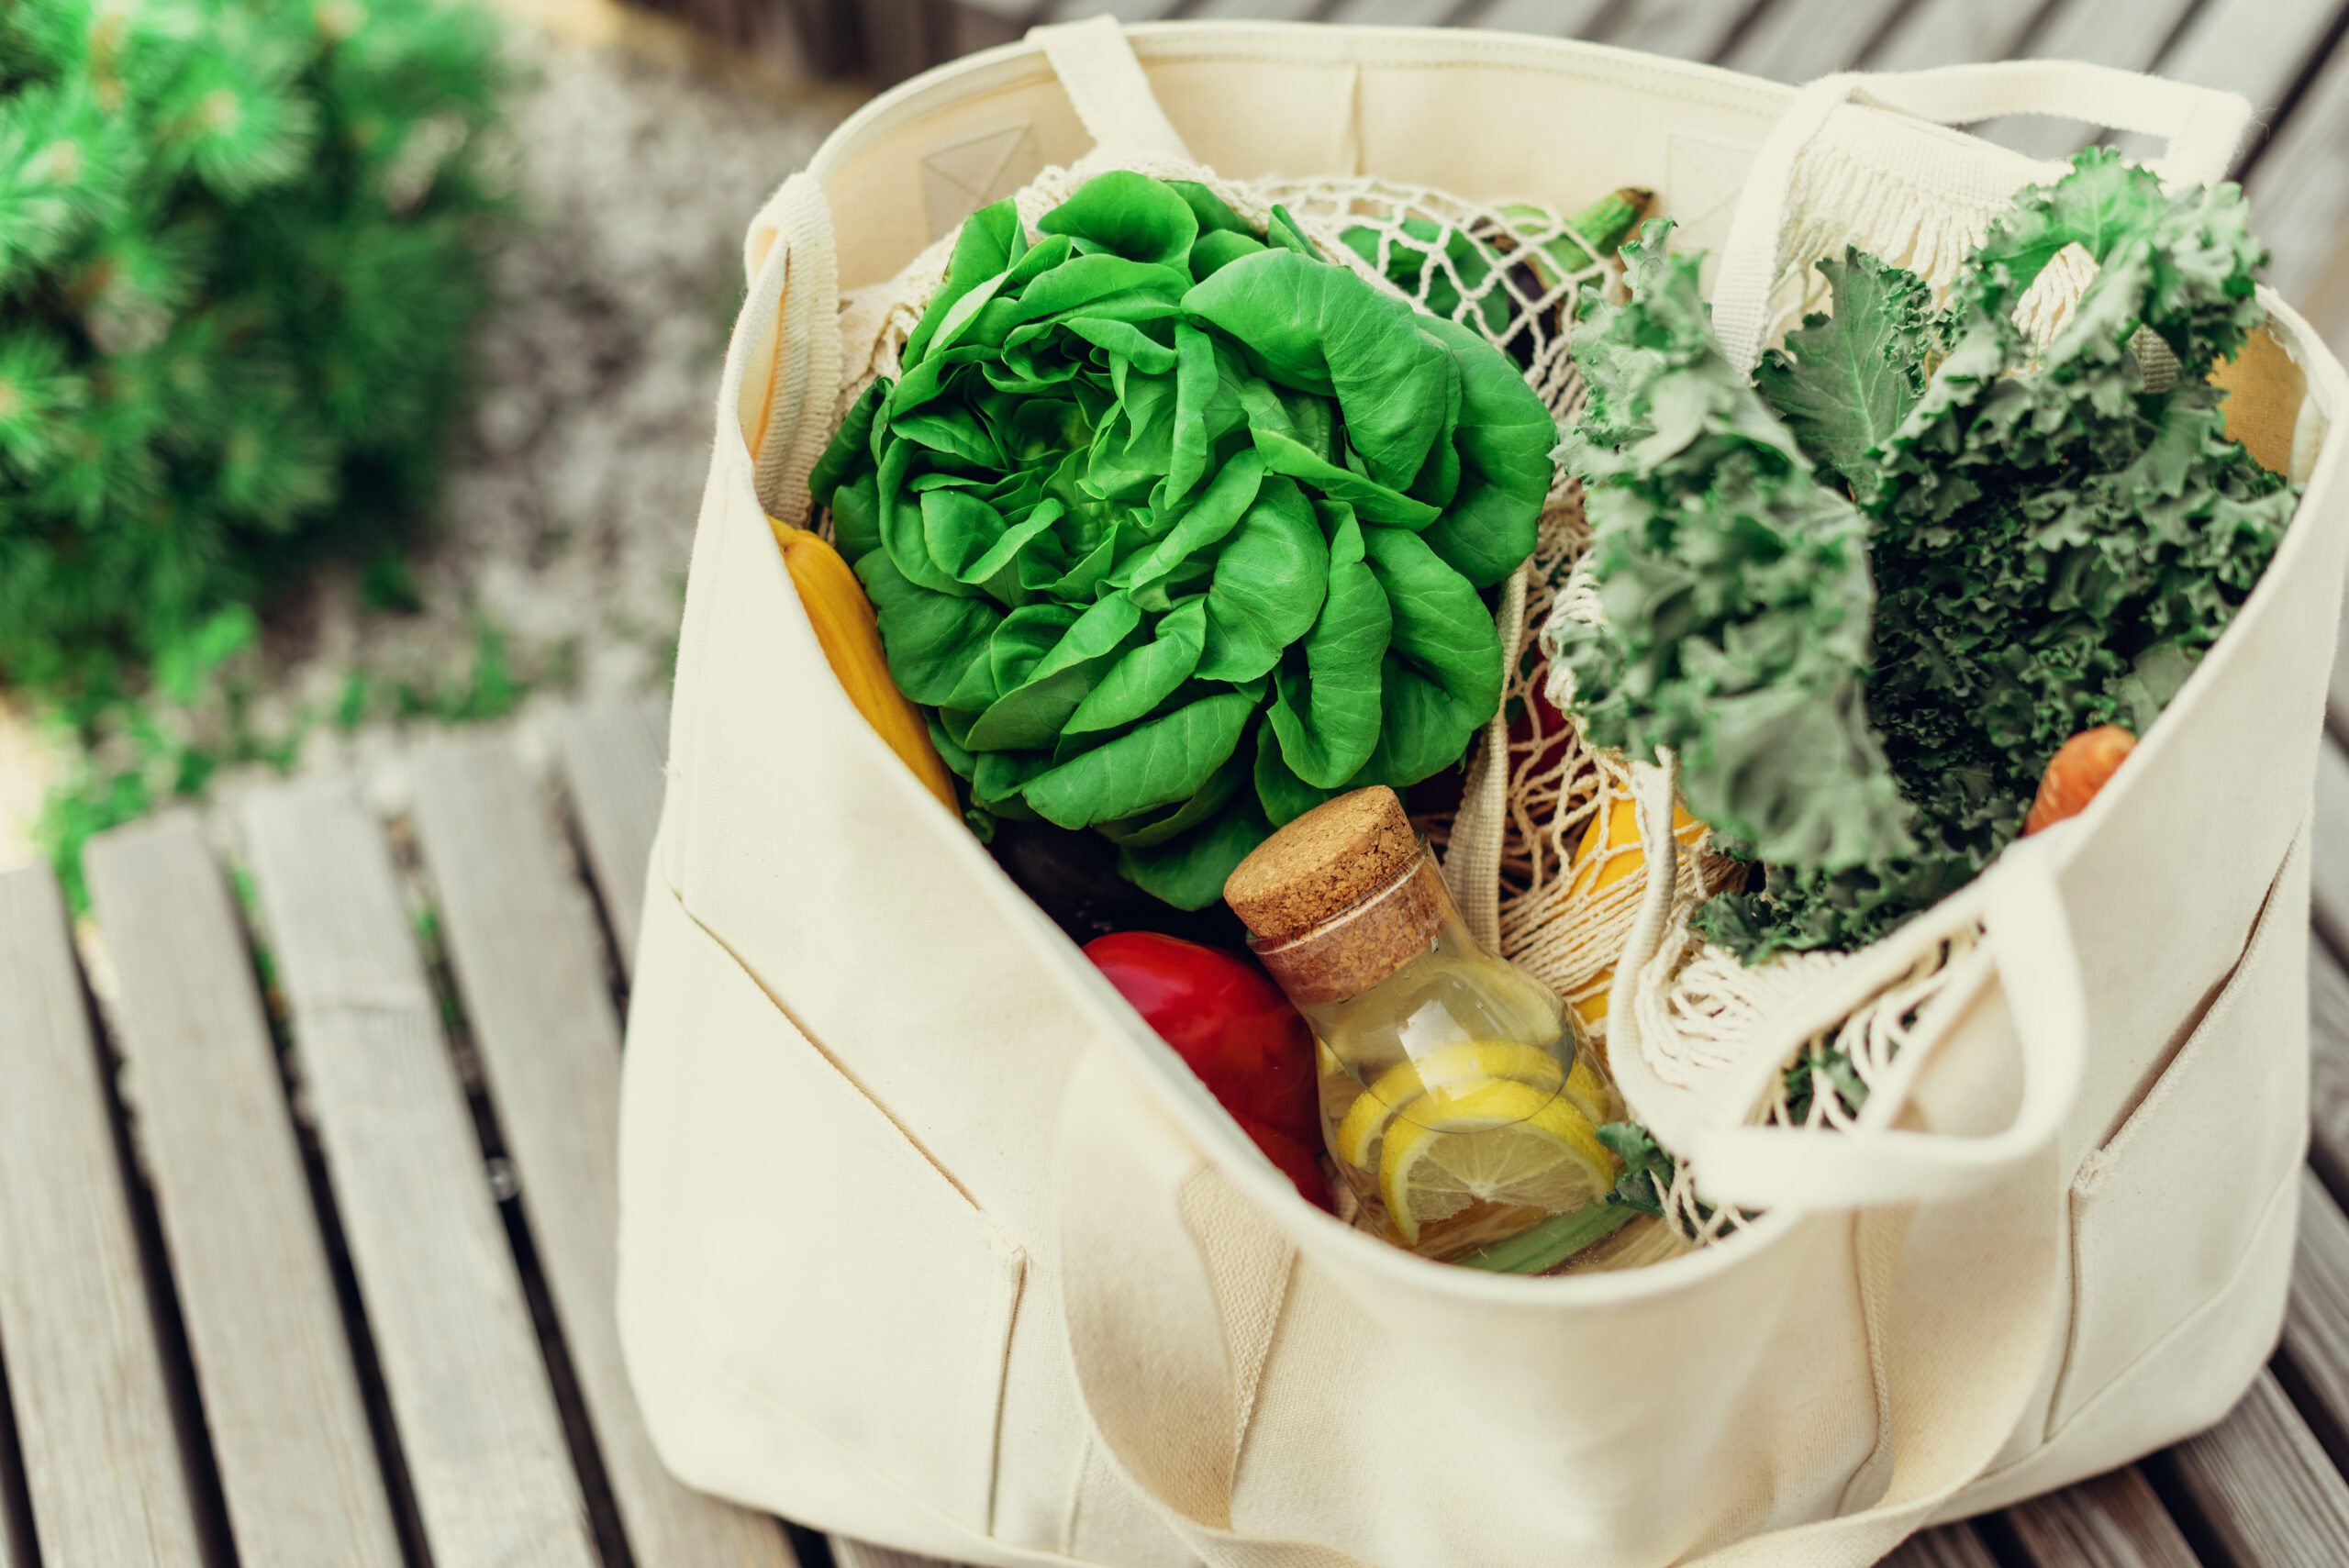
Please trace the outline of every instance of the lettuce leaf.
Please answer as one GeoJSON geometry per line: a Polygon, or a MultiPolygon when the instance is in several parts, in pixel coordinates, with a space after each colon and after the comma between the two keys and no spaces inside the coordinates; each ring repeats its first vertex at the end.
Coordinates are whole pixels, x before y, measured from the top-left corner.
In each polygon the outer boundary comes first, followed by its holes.
{"type": "Polygon", "coordinates": [[[1230,870],[1278,824],[1342,787],[1410,784],[1454,762],[1499,703],[1499,647],[1482,590],[1505,579],[1528,554],[1553,476],[1555,422],[1508,358],[1474,333],[1421,315],[1318,253],[1284,212],[1258,237],[1205,187],[1121,172],[1096,176],[1041,218],[1033,245],[1007,201],[966,220],[941,284],[901,354],[901,374],[858,400],[810,477],[876,607],[891,673],[909,697],[934,709],[941,755],[968,783],[975,812],[1095,830],[1119,846],[1120,870],[1143,889],[1188,909],[1214,902],[1230,870]]]}

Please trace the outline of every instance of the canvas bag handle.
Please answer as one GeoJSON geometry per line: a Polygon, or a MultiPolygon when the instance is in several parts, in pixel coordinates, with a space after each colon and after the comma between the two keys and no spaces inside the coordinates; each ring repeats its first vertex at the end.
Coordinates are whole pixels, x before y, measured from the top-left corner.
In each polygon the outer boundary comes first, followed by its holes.
{"type": "Polygon", "coordinates": [[[1027,35],[1040,45],[1067,94],[1082,125],[1100,147],[1130,155],[1153,155],[1190,163],[1195,160],[1160,106],[1119,23],[1111,16],[1097,16],[1081,21],[1036,27],[1027,35]]]}
{"type": "MultiPolygon", "coordinates": [[[[1071,1072],[1057,1143],[1062,1305],[1079,1396],[1107,1458],[1207,1568],[1365,1568],[1360,1560],[1319,1542],[1250,1538],[1232,1528],[1230,1494],[1245,1430],[1212,1271],[1183,1209],[1186,1194],[1215,1173],[1215,1163],[1174,1127],[1142,1083],[1097,1046],[1071,1072]]],[[[1911,1535],[1990,1466],[2027,1407],[2057,1303],[2063,1203],[2032,1206],[2034,1224],[1996,1240],[2010,1272],[2001,1275],[1975,1256],[1943,1256],[1929,1297],[1933,1321],[1903,1337],[1888,1358],[1898,1458],[1887,1496],[1865,1510],[1753,1537],[1687,1561],[1687,1568],[1865,1568],[1911,1535]]],[[[2000,867],[2013,910],[2001,924],[2014,936],[2012,971],[2036,1005],[2015,1006],[2015,1029],[2028,1060],[2079,1057],[2087,1010],[2046,853],[2034,851],[2000,867]],[[2024,937],[2061,940],[2040,965],[2024,937]]],[[[2053,1158],[2051,1126],[2032,1149],[2006,1140],[2004,1173],[2052,1184],[2031,1162],[2053,1158]]],[[[1887,1286],[1901,1230],[1870,1249],[1877,1286],[1887,1286]]]]}
{"type": "Polygon", "coordinates": [[[768,515],[788,524],[804,524],[812,506],[807,479],[832,436],[842,361],[834,235],[829,204],[819,182],[803,171],[788,177],[755,217],[744,238],[744,259],[749,304],[735,339],[745,346],[744,360],[722,379],[718,423],[722,439],[730,428],[739,432],[752,460],[754,490],[768,515]]]}
{"type": "Polygon", "coordinates": [[[2027,60],[1954,65],[1908,72],[1840,72],[1819,78],[1804,87],[1759,148],[1720,253],[1712,302],[1713,330],[1731,361],[1743,374],[1757,363],[1771,325],[1770,302],[1779,281],[1785,214],[1800,155],[1835,111],[1848,102],[1865,103],[1943,125],[1962,125],[2012,114],[2052,114],[2166,139],[2165,156],[2148,165],[2166,182],[2189,185],[2222,180],[2251,117],[2251,106],[2241,95],[2081,61],[2027,60]]]}
{"type": "MultiPolygon", "coordinates": [[[[1640,922],[1618,966],[1610,1001],[1610,1065],[1634,1116],[1697,1168],[1709,1199],[1753,1207],[1846,1208],[1950,1199],[1988,1185],[2053,1140],[2076,1104],[2086,1066],[2087,1022],[2085,985],[2048,840],[2018,840],[1977,884],[1987,944],[2016,1026],[2021,1062],[2021,1099],[2007,1129],[1976,1138],[1871,1126],[1832,1132],[1751,1125],[1747,1115],[1814,1021],[1769,1028],[1742,1061],[1695,1096],[1664,1084],[1640,1045],[1639,973],[1653,956],[1674,896],[1678,847],[1668,829],[1675,792],[1672,773],[1658,769],[1635,795],[1642,842],[1652,845],[1640,922]]],[[[1842,971],[1816,1011],[1830,1022],[1914,959],[1912,951],[1881,947],[1882,962],[1861,960],[1842,971]]]]}

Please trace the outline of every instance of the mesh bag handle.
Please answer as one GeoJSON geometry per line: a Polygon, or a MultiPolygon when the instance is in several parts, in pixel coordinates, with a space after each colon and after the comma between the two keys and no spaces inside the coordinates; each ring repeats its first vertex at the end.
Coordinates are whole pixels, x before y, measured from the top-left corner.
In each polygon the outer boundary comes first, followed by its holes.
{"type": "Polygon", "coordinates": [[[2223,179],[2251,117],[2251,106],[2241,95],[2079,61],[2031,60],[1956,65],[1909,72],[1839,72],[1806,84],[1760,146],[1720,255],[1712,305],[1714,331],[1731,362],[1745,373],[1756,364],[1773,323],[1771,303],[1782,273],[1780,248],[1796,167],[1805,149],[1838,107],[1855,101],[1944,125],[1961,125],[2013,114],[2055,115],[2166,139],[2165,156],[2148,165],[2166,182],[2193,184],[2223,179]]]}

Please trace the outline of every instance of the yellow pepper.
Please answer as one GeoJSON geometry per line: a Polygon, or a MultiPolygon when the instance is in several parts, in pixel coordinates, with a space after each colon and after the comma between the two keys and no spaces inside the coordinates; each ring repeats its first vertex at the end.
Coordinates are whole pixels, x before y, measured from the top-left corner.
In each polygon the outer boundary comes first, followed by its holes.
{"type": "MultiPolygon", "coordinates": [[[[1568,880],[1579,876],[1595,857],[1605,855],[1590,891],[1594,893],[1644,871],[1645,858],[1639,842],[1635,801],[1627,795],[1615,800],[1602,817],[1593,817],[1568,864],[1568,880]]],[[[1589,989],[1572,1002],[1573,1010],[1585,1025],[1594,1024],[1607,1017],[1613,970],[1611,966],[1594,974],[1589,989]]],[[[1684,848],[1692,848],[1706,832],[1706,824],[1691,816],[1675,799],[1674,812],[1674,834],[1684,848]]]]}
{"type": "Polygon", "coordinates": [[[833,547],[815,532],[768,518],[818,641],[842,688],[873,728],[949,811],[960,814],[952,778],[930,740],[923,716],[899,691],[887,669],[874,609],[852,571],[833,547]]]}

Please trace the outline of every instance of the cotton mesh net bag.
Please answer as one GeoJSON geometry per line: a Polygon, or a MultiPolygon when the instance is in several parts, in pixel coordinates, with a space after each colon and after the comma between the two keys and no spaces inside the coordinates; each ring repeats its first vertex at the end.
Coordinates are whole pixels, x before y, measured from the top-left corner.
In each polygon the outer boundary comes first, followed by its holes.
{"type": "MultiPolygon", "coordinates": [[[[1706,828],[1676,806],[1670,758],[1649,763],[1590,743],[1574,718],[1571,682],[1553,659],[1558,627],[1604,617],[1584,555],[1589,537],[1579,484],[1561,467],[1543,507],[1533,554],[1503,586],[1497,619],[1504,659],[1503,702],[1469,754],[1462,804],[1454,817],[1422,819],[1471,934],[1553,987],[1605,1051],[1610,1008],[1630,1001],[1643,1066],[1673,1090],[1703,1096],[1751,1064],[1749,1043],[1766,1020],[1854,965],[1862,954],[1794,952],[1751,966],[1697,935],[1690,918],[1709,897],[1743,880],[1746,867],[1709,848],[1706,828]]],[[[1115,170],[1199,183],[1260,230],[1281,206],[1325,257],[1422,311],[1450,317],[1510,354],[1563,429],[1578,416],[1584,395],[1569,346],[1575,300],[1586,289],[1619,290],[1620,266],[1562,216],[1531,203],[1472,201],[1438,189],[1360,175],[1230,180],[1186,159],[1106,146],[1065,167],[1048,167],[1012,197],[1026,233],[1092,176],[1115,170]]],[[[1880,958],[1838,1018],[1814,1030],[1755,1087],[1750,1119],[1766,1126],[1847,1129],[1896,1112],[1941,998],[1979,953],[1980,920],[1967,909],[1887,971],[1880,958]]],[[[1944,289],[2006,197],[1928,198],[1837,141],[1830,128],[1794,169],[1768,306],[1772,335],[1827,303],[1813,260],[1854,244],[1944,289]]],[[[876,379],[898,375],[900,354],[946,272],[958,230],[941,237],[890,280],[842,296],[841,414],[876,379]]],[[[1680,1235],[1702,1244],[1735,1229],[1746,1217],[1703,1201],[1700,1173],[1676,1158],[1665,1211],[1680,1235]]],[[[2043,343],[2094,272],[2077,251],[2051,265],[2025,299],[2018,318],[2043,343]]]]}

